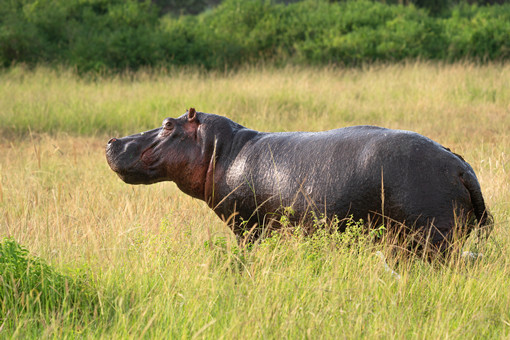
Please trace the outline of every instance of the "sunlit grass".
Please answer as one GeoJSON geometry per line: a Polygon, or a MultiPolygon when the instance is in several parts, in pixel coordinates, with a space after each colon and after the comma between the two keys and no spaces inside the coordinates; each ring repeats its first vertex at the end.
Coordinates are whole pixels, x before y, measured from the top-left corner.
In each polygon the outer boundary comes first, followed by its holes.
{"type": "Polygon", "coordinates": [[[288,67],[282,70],[261,67],[247,69],[233,74],[203,73],[196,70],[154,70],[102,78],[78,78],[70,70],[52,70],[40,68],[31,73],[19,67],[4,71],[0,85],[1,132],[66,132],[85,135],[111,133],[125,134],[159,125],[164,117],[181,115],[191,105],[202,111],[226,115],[243,124],[259,130],[320,130],[355,124],[376,124],[399,128],[414,128],[437,139],[448,135],[448,142],[460,142],[467,134],[479,141],[494,142],[509,121],[507,112],[510,100],[510,67],[506,65],[477,66],[470,64],[445,65],[421,63],[411,63],[403,65],[375,66],[358,69],[304,69],[288,67]]]}
{"type": "Polygon", "coordinates": [[[201,74],[196,71],[142,72],[128,76],[90,80],[76,77],[71,72],[40,69],[30,72],[19,68],[3,72],[0,81],[0,236],[11,237],[67,277],[82,275],[93,296],[81,309],[65,304],[54,310],[1,309],[0,336],[28,337],[199,338],[507,338],[510,334],[510,271],[509,252],[510,184],[509,141],[510,113],[510,66],[439,65],[416,63],[353,70],[335,69],[249,69],[233,74],[201,74]],[[486,256],[472,264],[454,259],[446,264],[399,257],[395,260],[385,245],[368,243],[353,247],[339,246],[330,238],[275,237],[251,249],[238,249],[229,230],[203,202],[183,195],[172,182],[139,187],[126,185],[107,167],[103,148],[108,137],[133,133],[158,126],[165,117],[181,115],[191,105],[202,111],[223,114],[251,128],[268,131],[320,130],[358,124],[373,124],[417,131],[434,139],[465,157],[478,175],[487,204],[495,216],[496,226],[487,244],[479,248],[486,256]],[[384,270],[375,250],[386,252],[389,264],[402,275],[400,281],[384,270]]]}

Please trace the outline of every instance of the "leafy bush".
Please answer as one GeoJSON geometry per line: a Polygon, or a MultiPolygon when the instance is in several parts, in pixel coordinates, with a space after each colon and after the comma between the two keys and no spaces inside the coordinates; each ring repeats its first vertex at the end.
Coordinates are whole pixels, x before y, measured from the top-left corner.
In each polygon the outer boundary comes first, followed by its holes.
{"type": "Polygon", "coordinates": [[[45,0],[31,1],[14,0],[0,4],[0,61],[5,67],[15,62],[51,62],[68,63],[84,70],[115,69],[135,68],[142,65],[152,65],[163,57],[158,54],[159,44],[159,32],[156,28],[158,22],[157,11],[149,2],[110,0],[78,0],[62,1],[45,0]]]}
{"type": "Polygon", "coordinates": [[[349,65],[375,61],[397,61],[411,58],[456,60],[469,58],[475,60],[504,60],[508,58],[510,47],[510,4],[484,7],[463,4],[454,6],[447,13],[442,6],[423,7],[392,5],[367,0],[331,2],[323,0],[306,0],[286,5],[265,0],[226,0],[217,7],[197,15],[187,15],[176,18],[171,16],[158,17],[159,10],[150,1],[92,0],[11,0],[0,3],[0,65],[9,66],[17,62],[30,63],[63,63],[83,71],[117,70],[134,69],[145,66],[197,65],[201,67],[221,69],[247,63],[263,62],[318,64],[340,64],[349,65]],[[439,10],[443,16],[435,16],[439,10]]]}
{"type": "Polygon", "coordinates": [[[5,322],[15,322],[16,316],[25,313],[31,313],[51,317],[51,313],[67,307],[76,312],[82,310],[84,306],[90,306],[96,302],[96,298],[85,283],[84,277],[77,272],[72,276],[61,274],[41,259],[29,254],[28,250],[11,239],[3,239],[0,243],[0,321],[5,322]]]}
{"type": "Polygon", "coordinates": [[[454,9],[450,18],[444,20],[444,30],[446,37],[449,42],[447,57],[450,60],[455,60],[463,58],[472,58],[488,60],[501,59],[499,60],[507,59],[510,55],[510,6],[495,5],[490,7],[482,7],[462,5],[454,9]]]}

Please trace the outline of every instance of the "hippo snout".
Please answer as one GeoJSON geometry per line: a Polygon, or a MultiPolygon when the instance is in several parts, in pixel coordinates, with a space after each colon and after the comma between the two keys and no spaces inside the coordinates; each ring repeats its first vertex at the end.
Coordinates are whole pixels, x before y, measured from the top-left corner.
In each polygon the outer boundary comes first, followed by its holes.
{"type": "Polygon", "coordinates": [[[114,148],[118,146],[119,142],[120,142],[119,139],[115,138],[110,138],[112,139],[109,139],[106,146],[106,149],[107,157],[109,153],[112,153],[114,148]]]}
{"type": "Polygon", "coordinates": [[[116,138],[112,138],[107,142],[106,149],[105,147],[107,161],[111,168],[116,172],[118,171],[119,165],[118,166],[119,151],[114,145],[114,144],[117,140],[116,138]]]}
{"type": "Polygon", "coordinates": [[[112,138],[108,140],[105,150],[106,148],[106,155],[109,162],[112,158],[116,158],[119,154],[121,152],[120,148],[122,143],[120,143],[119,139],[115,138],[112,138]]]}
{"type": "Polygon", "coordinates": [[[162,175],[160,167],[154,166],[149,161],[153,159],[147,156],[153,155],[153,149],[157,144],[154,138],[155,133],[152,133],[152,137],[145,134],[140,134],[119,138],[113,138],[109,139],[105,147],[105,153],[107,161],[111,169],[125,182],[131,184],[150,184],[161,180],[162,175]]]}

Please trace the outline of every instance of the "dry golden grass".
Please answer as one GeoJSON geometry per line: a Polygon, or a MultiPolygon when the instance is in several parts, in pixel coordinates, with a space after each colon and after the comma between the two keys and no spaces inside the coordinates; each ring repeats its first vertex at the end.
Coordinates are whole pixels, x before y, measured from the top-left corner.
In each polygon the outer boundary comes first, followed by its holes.
{"type": "Polygon", "coordinates": [[[3,331],[7,336],[70,336],[81,332],[88,337],[203,337],[207,338],[272,337],[341,337],[458,338],[507,337],[510,333],[509,253],[510,185],[510,65],[487,65],[411,63],[353,69],[250,68],[233,74],[202,74],[196,71],[152,71],[95,80],[80,79],[68,71],[11,69],[0,76],[0,112],[2,139],[0,145],[0,235],[13,238],[58,268],[88,266],[103,311],[68,321],[72,308],[49,320],[44,316],[22,318],[3,331]],[[186,196],[171,183],[132,187],[121,182],[105,163],[104,146],[109,136],[133,133],[158,126],[165,117],[181,115],[190,105],[202,111],[225,115],[248,127],[265,131],[325,130],[349,125],[370,124],[417,131],[463,155],[476,171],[487,203],[497,221],[483,260],[468,267],[457,263],[441,267],[413,261],[398,266],[403,279],[397,282],[387,274],[369,248],[360,253],[344,250],[318,249],[305,240],[272,240],[249,253],[236,249],[229,231],[204,203],[186,196]]]}

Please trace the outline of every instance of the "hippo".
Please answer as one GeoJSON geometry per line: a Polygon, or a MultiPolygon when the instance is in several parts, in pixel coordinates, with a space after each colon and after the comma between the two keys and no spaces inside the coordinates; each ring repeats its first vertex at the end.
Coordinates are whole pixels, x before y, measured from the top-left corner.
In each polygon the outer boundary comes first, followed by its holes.
{"type": "MultiPolygon", "coordinates": [[[[126,137],[109,139],[106,148],[106,156],[109,166],[125,182],[131,184],[148,184],[164,181],[172,181],[185,193],[206,202],[220,218],[228,222],[238,239],[250,234],[250,241],[265,235],[264,228],[270,226],[274,229],[285,214],[286,221],[308,225],[319,217],[328,221],[349,219],[405,225],[406,229],[426,236],[431,245],[440,245],[451,238],[460,220],[468,233],[475,226],[489,226],[492,217],[486,209],[479,182],[471,166],[460,156],[427,137],[411,131],[389,129],[375,126],[354,126],[319,132],[260,132],[245,127],[223,116],[201,112],[191,108],[178,118],[165,118],[161,127],[126,137]]],[[[341,222],[337,228],[345,228],[341,222]]]]}

